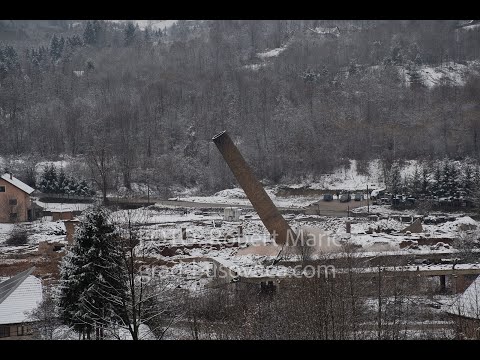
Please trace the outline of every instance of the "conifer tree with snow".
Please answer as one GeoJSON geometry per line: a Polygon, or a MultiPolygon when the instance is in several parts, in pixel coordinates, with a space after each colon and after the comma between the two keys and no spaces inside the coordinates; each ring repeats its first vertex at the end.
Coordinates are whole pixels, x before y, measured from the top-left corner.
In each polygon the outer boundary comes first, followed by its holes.
{"type": "Polygon", "coordinates": [[[462,184],[461,188],[464,193],[464,195],[466,199],[470,199],[473,193],[475,185],[475,180],[474,175],[475,175],[472,167],[470,164],[466,164],[463,170],[462,176],[461,180],[462,184]]]}
{"type": "Polygon", "coordinates": [[[478,211],[480,211],[480,166],[477,164],[475,167],[473,178],[473,188],[471,198],[473,205],[477,210],[478,211]]]}
{"type": "Polygon", "coordinates": [[[126,291],[127,282],[126,271],[122,264],[123,259],[121,243],[109,218],[110,214],[105,208],[95,207],[85,213],[83,220],[76,230],[74,238],[75,243],[64,258],[61,265],[60,293],[59,302],[62,318],[65,323],[71,326],[77,331],[87,335],[88,340],[91,333],[95,328],[97,338],[102,336],[103,330],[115,319],[120,322],[123,316],[122,300],[126,291]]]}
{"type": "Polygon", "coordinates": [[[459,190],[458,175],[457,169],[456,169],[455,165],[447,160],[445,160],[443,171],[442,184],[443,196],[449,197],[456,196],[459,190]]]}
{"type": "Polygon", "coordinates": [[[414,169],[414,172],[411,177],[409,189],[411,193],[414,197],[418,197],[422,192],[422,180],[418,165],[416,165],[414,169]]]}
{"type": "Polygon", "coordinates": [[[423,196],[427,196],[429,193],[431,189],[430,177],[430,173],[428,167],[425,165],[424,164],[422,168],[421,179],[421,193],[423,196]]]}
{"type": "Polygon", "coordinates": [[[59,49],[58,50],[59,45],[57,36],[54,34],[51,40],[50,47],[50,56],[51,56],[53,60],[57,60],[59,57],[58,53],[59,49]]]}
{"type": "Polygon", "coordinates": [[[95,193],[89,186],[85,179],[78,181],[74,178],[66,174],[63,168],[58,172],[53,164],[45,167],[38,184],[38,188],[44,193],[66,194],[82,196],[93,196],[95,193]]]}
{"type": "Polygon", "coordinates": [[[431,187],[431,191],[432,195],[436,197],[440,197],[443,195],[442,178],[442,171],[439,164],[436,164],[433,174],[433,179],[431,187]]]}
{"type": "Polygon", "coordinates": [[[84,179],[80,181],[80,182],[77,186],[76,190],[76,194],[82,196],[93,196],[95,193],[89,186],[85,179],[84,179]]]}
{"type": "Polygon", "coordinates": [[[47,165],[44,169],[39,182],[38,187],[43,193],[52,193],[56,192],[58,188],[57,179],[57,174],[55,166],[51,165],[47,165]]]}
{"type": "Polygon", "coordinates": [[[134,40],[136,35],[136,31],[137,27],[131,22],[128,22],[124,31],[124,36],[125,46],[128,46],[132,44],[134,40]]]}
{"type": "Polygon", "coordinates": [[[389,178],[390,191],[395,195],[395,194],[399,194],[401,191],[402,184],[402,180],[399,166],[397,162],[395,162],[392,166],[390,171],[389,178]]]}
{"type": "Polygon", "coordinates": [[[65,173],[62,167],[60,171],[58,174],[56,184],[56,193],[67,194],[69,191],[70,182],[65,173]]]}
{"type": "Polygon", "coordinates": [[[92,45],[96,43],[96,35],[93,23],[91,21],[87,21],[87,22],[83,35],[83,39],[85,44],[92,45]]]}

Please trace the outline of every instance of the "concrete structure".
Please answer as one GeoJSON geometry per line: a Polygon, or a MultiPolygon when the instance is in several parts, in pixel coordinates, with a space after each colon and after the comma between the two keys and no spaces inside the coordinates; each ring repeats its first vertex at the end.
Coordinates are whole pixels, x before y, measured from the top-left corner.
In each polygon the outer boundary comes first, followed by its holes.
{"type": "Polygon", "coordinates": [[[0,223],[10,223],[30,221],[34,220],[34,215],[32,211],[32,202],[30,196],[35,190],[15,177],[10,173],[6,173],[0,177],[0,223]]]}
{"type": "Polygon", "coordinates": [[[65,220],[64,222],[66,230],[66,239],[69,245],[72,245],[73,243],[74,234],[76,226],[80,223],[80,221],[76,219],[71,219],[69,220],[65,220]]]}
{"type": "Polygon", "coordinates": [[[58,242],[50,242],[44,241],[39,243],[38,249],[38,253],[40,253],[46,255],[50,255],[57,251],[60,251],[65,245],[58,242]]]}
{"type": "Polygon", "coordinates": [[[240,221],[241,209],[233,207],[226,207],[224,210],[224,220],[227,221],[240,221]]]}
{"type": "Polygon", "coordinates": [[[29,338],[32,334],[31,324],[32,322],[28,317],[28,313],[35,309],[42,300],[42,285],[40,279],[30,275],[36,267],[33,267],[23,272],[18,274],[11,278],[0,278],[0,339],[29,338]]]}
{"type": "Polygon", "coordinates": [[[400,232],[405,233],[408,231],[410,231],[410,233],[419,233],[423,232],[423,228],[421,223],[421,219],[419,218],[400,232]]]}
{"type": "Polygon", "coordinates": [[[72,220],[74,217],[74,215],[72,211],[52,211],[51,213],[52,217],[52,221],[65,220],[72,220]]]}
{"type": "Polygon", "coordinates": [[[268,195],[260,182],[258,181],[253,172],[225,130],[212,138],[213,141],[224,158],[224,159],[255,209],[263,223],[277,244],[283,245],[287,243],[288,239],[295,239],[296,235],[282,216],[268,195]]]}

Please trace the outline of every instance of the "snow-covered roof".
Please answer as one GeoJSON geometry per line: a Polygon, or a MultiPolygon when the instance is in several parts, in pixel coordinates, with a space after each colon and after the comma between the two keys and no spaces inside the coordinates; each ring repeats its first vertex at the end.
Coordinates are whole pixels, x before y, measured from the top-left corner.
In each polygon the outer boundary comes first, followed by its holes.
{"type": "Polygon", "coordinates": [[[6,173],[0,177],[2,179],[13,185],[23,191],[29,195],[34,192],[34,189],[21,181],[8,173],[6,173]]]}
{"type": "Polygon", "coordinates": [[[466,289],[450,307],[447,312],[451,314],[467,317],[469,318],[480,319],[480,276],[478,276],[474,282],[466,289]]]}
{"type": "Polygon", "coordinates": [[[379,193],[383,191],[386,191],[386,188],[380,188],[382,189],[378,189],[372,190],[371,195],[373,197],[378,196],[379,193]]]}
{"type": "Polygon", "coordinates": [[[340,36],[340,32],[338,26],[334,26],[336,27],[329,27],[331,28],[325,27],[317,27],[314,29],[308,29],[311,31],[317,34],[322,35],[329,35],[337,37],[340,36]]]}
{"type": "Polygon", "coordinates": [[[0,324],[14,324],[28,321],[28,317],[27,313],[35,309],[42,298],[42,287],[41,280],[29,274],[34,270],[34,267],[10,278],[0,278],[0,324]]]}

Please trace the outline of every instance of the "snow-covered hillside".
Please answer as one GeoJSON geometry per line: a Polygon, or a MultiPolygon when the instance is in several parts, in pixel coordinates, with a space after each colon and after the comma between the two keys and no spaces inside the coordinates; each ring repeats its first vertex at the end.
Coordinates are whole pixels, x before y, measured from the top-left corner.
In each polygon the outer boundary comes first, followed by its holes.
{"type": "Polygon", "coordinates": [[[153,30],[157,30],[159,29],[163,30],[170,27],[175,23],[178,21],[176,20],[109,20],[109,21],[117,23],[124,23],[128,21],[132,21],[134,24],[138,25],[140,29],[144,30],[145,28],[149,27],[153,30]]]}
{"type": "Polygon", "coordinates": [[[257,53],[256,56],[257,57],[262,61],[261,63],[257,63],[245,65],[244,64],[244,69],[257,70],[271,63],[269,60],[273,58],[277,57],[289,46],[289,42],[288,42],[281,47],[280,47],[272,49],[268,49],[262,52],[257,53]]]}
{"type": "MultiPolygon", "coordinates": [[[[355,190],[366,189],[367,184],[372,189],[378,188],[384,186],[384,180],[380,161],[378,160],[371,161],[368,166],[368,175],[360,174],[357,168],[357,160],[350,160],[350,167],[340,166],[332,173],[323,175],[318,178],[312,179],[307,179],[303,182],[291,185],[290,187],[295,188],[309,187],[311,189],[340,190],[355,190]]],[[[405,170],[410,171],[410,169],[405,170]]]]}
{"type": "Polygon", "coordinates": [[[260,53],[257,53],[257,56],[262,59],[266,59],[277,56],[286,49],[287,45],[284,45],[284,46],[270,50],[265,51],[260,53]]]}
{"type": "Polygon", "coordinates": [[[476,60],[474,61],[469,61],[462,63],[448,62],[438,66],[423,65],[407,69],[404,67],[399,66],[397,68],[401,76],[403,76],[407,85],[410,86],[415,75],[418,74],[418,80],[424,85],[430,88],[442,84],[447,84],[457,86],[463,86],[470,75],[476,75],[480,74],[480,61],[476,60]]]}

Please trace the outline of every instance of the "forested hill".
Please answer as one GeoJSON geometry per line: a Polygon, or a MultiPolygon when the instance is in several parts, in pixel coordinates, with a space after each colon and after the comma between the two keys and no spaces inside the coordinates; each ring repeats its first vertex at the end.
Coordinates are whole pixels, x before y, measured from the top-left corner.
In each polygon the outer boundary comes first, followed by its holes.
{"type": "Polygon", "coordinates": [[[147,173],[161,186],[199,186],[207,190],[217,190],[233,183],[233,179],[211,141],[212,136],[222,130],[228,130],[245,156],[261,177],[275,182],[292,180],[307,174],[320,174],[349,159],[365,160],[379,158],[390,164],[396,159],[451,158],[478,157],[480,144],[480,29],[475,21],[440,20],[378,21],[271,20],[181,21],[163,26],[153,22],[71,21],[2,21],[0,27],[0,156],[29,158],[38,161],[66,155],[93,161],[101,155],[107,170],[128,187],[147,173]]]}

